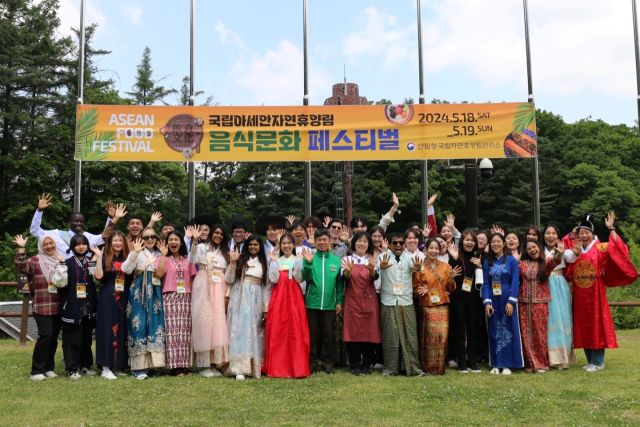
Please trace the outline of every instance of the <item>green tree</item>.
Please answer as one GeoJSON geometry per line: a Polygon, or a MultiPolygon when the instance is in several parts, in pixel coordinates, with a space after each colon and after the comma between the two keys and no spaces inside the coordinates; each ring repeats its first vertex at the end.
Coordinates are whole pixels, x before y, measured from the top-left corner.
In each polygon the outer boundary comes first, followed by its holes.
{"type": "Polygon", "coordinates": [[[151,63],[151,50],[147,47],[145,47],[141,61],[137,67],[136,80],[132,88],[132,92],[125,92],[133,98],[136,104],[141,105],[152,105],[157,102],[162,100],[169,95],[177,93],[176,89],[167,89],[163,86],[157,84],[164,80],[169,76],[165,76],[153,79],[155,77],[151,63]]]}

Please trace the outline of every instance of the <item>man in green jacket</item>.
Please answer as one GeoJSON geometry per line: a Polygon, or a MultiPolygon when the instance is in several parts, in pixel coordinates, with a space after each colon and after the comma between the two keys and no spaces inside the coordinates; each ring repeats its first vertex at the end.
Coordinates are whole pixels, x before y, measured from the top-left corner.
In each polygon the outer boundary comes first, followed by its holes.
{"type": "Polygon", "coordinates": [[[310,337],[310,369],[312,374],[321,366],[326,374],[334,374],[332,354],[331,353],[334,336],[333,330],[337,314],[341,313],[344,300],[343,280],[340,271],[340,258],[330,252],[330,235],[328,230],[320,229],[315,232],[314,238],[317,250],[314,255],[307,247],[303,249],[304,259],[303,263],[302,276],[306,283],[307,292],[305,297],[310,337]]]}

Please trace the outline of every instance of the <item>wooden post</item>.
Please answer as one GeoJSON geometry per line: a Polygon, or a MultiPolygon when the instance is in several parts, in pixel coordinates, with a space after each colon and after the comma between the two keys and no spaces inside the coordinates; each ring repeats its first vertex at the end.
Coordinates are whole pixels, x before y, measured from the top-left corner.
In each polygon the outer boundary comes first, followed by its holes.
{"type": "Polygon", "coordinates": [[[21,319],[20,330],[20,341],[19,345],[22,346],[26,345],[27,336],[28,316],[29,312],[30,294],[24,294],[23,299],[21,319]]]}

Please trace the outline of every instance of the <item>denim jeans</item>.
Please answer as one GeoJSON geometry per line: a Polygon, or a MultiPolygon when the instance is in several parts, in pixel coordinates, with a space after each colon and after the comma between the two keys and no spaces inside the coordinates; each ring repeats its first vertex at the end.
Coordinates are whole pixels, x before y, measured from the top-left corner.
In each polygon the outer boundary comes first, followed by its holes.
{"type": "Polygon", "coordinates": [[[588,364],[599,365],[604,365],[604,363],[605,349],[586,349],[585,347],[584,351],[587,359],[588,364]]]}

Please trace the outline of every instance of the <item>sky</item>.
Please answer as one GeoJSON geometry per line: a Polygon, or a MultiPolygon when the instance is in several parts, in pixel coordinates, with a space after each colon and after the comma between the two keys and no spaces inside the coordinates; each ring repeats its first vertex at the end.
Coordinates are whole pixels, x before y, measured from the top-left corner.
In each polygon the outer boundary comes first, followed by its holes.
{"type": "MultiPolygon", "coordinates": [[[[531,0],[528,5],[534,99],[537,107],[561,116],[569,123],[584,119],[601,119],[608,123],[633,125],[638,118],[632,9],[630,0],[531,0]]],[[[200,101],[212,94],[221,105],[251,106],[301,105],[303,97],[303,0],[233,1],[196,0],[195,39],[195,87],[205,92],[200,101]]],[[[331,85],[342,82],[345,67],[348,82],[359,84],[360,95],[372,100],[389,99],[396,103],[407,97],[419,99],[417,11],[416,0],[308,0],[309,74],[310,105],[321,105],[331,94],[331,85]]],[[[522,0],[422,0],[422,37],[425,95],[427,102],[435,98],[452,102],[519,102],[527,100],[527,74],[522,0]]],[[[150,48],[154,71],[165,87],[179,88],[190,67],[190,0],[87,0],[86,24],[99,24],[93,47],[112,51],[98,63],[104,77],[113,77],[121,95],[130,90],[145,46],[150,48]]],[[[79,28],[80,0],[60,0],[61,35],[71,35],[71,27],[79,28]]],[[[175,104],[178,100],[168,97],[167,102],[175,104]]]]}

